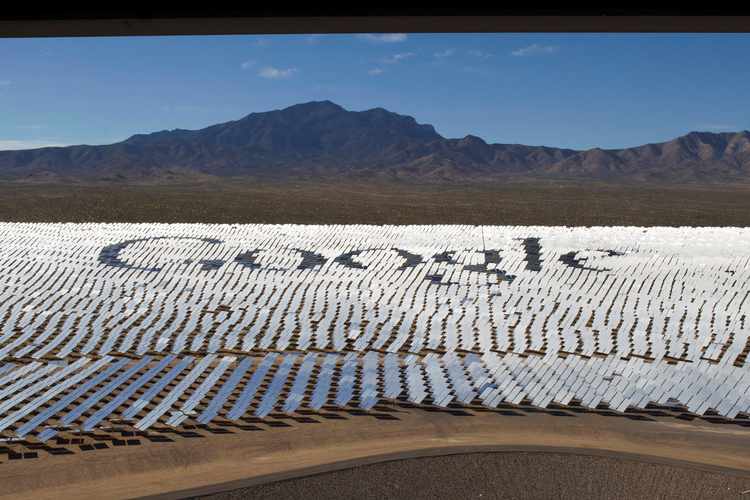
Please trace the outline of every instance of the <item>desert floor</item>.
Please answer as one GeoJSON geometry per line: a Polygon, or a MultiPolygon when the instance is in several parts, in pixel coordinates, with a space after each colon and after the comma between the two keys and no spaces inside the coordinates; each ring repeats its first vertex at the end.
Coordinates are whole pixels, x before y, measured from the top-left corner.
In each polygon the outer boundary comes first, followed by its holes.
{"type": "Polygon", "coordinates": [[[475,405],[464,410],[439,410],[402,405],[379,405],[373,413],[339,410],[337,418],[278,419],[284,425],[256,423],[246,430],[228,428],[229,434],[200,434],[202,438],[178,439],[168,443],[153,443],[57,456],[43,456],[34,460],[6,461],[0,465],[0,494],[19,498],[54,498],[74,496],[78,498],[133,497],[166,494],[170,498],[204,495],[302,476],[407,457],[464,453],[471,451],[544,451],[569,454],[616,456],[678,467],[686,474],[697,467],[701,471],[735,477],[731,487],[750,489],[750,430],[741,419],[729,424],[721,419],[703,418],[688,419],[686,415],[659,410],[622,414],[612,412],[563,409],[540,410],[529,407],[507,407],[489,411],[475,405]]]}

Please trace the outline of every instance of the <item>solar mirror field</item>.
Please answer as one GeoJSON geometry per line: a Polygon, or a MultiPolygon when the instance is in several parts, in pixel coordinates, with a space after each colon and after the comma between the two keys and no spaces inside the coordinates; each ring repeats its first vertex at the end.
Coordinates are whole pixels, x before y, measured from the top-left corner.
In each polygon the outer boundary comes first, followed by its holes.
{"type": "Polygon", "coordinates": [[[539,408],[582,408],[622,413],[658,407],[740,421],[750,416],[750,228],[321,225],[99,224],[4,223],[0,225],[0,433],[4,441],[51,442],[58,438],[117,428],[143,434],[156,427],[180,432],[222,422],[264,421],[271,415],[314,415],[335,407],[370,412],[380,405],[401,403],[441,409],[522,405],[539,408]]]}

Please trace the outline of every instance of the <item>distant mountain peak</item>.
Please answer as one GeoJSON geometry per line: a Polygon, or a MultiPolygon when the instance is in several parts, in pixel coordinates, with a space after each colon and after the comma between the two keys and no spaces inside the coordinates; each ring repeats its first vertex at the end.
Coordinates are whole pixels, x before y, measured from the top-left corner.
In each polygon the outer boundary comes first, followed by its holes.
{"type": "Polygon", "coordinates": [[[471,133],[460,139],[445,139],[431,125],[418,123],[412,116],[398,114],[381,107],[353,112],[328,99],[295,104],[279,110],[252,113],[240,119],[195,130],[175,129],[135,135],[120,143],[101,146],[76,146],[0,152],[0,178],[21,178],[142,179],[167,177],[176,172],[201,178],[208,176],[236,176],[338,179],[352,177],[444,182],[472,180],[491,181],[513,176],[591,180],[653,182],[750,182],[750,132],[691,132],[670,141],[623,149],[591,149],[582,151],[542,146],[526,146],[518,144],[489,144],[471,133]]]}
{"type": "Polygon", "coordinates": [[[303,103],[294,104],[283,109],[280,111],[299,110],[303,110],[322,109],[329,110],[346,111],[343,107],[329,100],[323,100],[321,101],[311,101],[303,103]]]}
{"type": "Polygon", "coordinates": [[[487,144],[483,139],[477,136],[469,134],[467,135],[459,141],[462,145],[466,145],[468,146],[473,145],[486,146],[487,144]]]}

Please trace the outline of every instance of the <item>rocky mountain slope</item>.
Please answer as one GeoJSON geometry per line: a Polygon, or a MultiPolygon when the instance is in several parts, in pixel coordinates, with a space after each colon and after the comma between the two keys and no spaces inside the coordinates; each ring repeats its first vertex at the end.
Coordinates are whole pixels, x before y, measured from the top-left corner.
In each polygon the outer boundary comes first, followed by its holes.
{"type": "Polygon", "coordinates": [[[416,123],[416,119],[379,108],[358,112],[349,111],[329,101],[299,104],[280,110],[250,114],[240,119],[195,130],[178,129],[137,135],[112,145],[52,147],[29,150],[0,152],[0,177],[18,179],[156,180],[167,177],[235,176],[284,179],[311,178],[327,179],[370,178],[410,181],[445,182],[498,180],[514,177],[636,182],[750,182],[750,132],[724,133],[693,132],[668,142],[614,150],[593,149],[584,151],[512,144],[489,144],[472,134],[460,139],[445,139],[430,125],[416,123]]]}

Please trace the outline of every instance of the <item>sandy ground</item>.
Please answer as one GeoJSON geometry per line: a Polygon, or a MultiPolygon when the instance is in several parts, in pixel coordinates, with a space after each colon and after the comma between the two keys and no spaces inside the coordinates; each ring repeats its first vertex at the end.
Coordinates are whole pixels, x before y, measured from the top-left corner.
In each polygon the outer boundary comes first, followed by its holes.
{"type": "Polygon", "coordinates": [[[483,185],[426,185],[375,183],[257,183],[244,180],[226,180],[199,185],[81,185],[73,184],[41,185],[0,182],[0,220],[23,222],[128,222],[358,224],[457,224],[530,225],[746,226],[750,223],[750,186],[691,186],[603,185],[591,183],[494,183],[483,185]]]}
{"type": "Polygon", "coordinates": [[[495,452],[426,457],[392,461],[237,489],[231,491],[197,497],[204,500],[273,499],[315,499],[338,498],[376,499],[389,498],[430,499],[480,498],[546,499],[553,498],[590,499],[700,499],[739,498],[750,488],[750,476],[743,476],[619,457],[547,452],[495,452]]]}
{"type": "Polygon", "coordinates": [[[265,482],[348,467],[369,461],[374,462],[410,454],[476,449],[526,450],[537,449],[596,450],[600,453],[633,454],[647,457],[651,461],[667,463],[689,462],[707,467],[750,471],[750,428],[732,424],[715,424],[696,420],[688,422],[669,417],[659,417],[646,421],[588,413],[565,412],[571,416],[557,416],[541,413],[508,414],[473,410],[462,416],[419,409],[398,408],[395,420],[379,420],[367,415],[350,415],[345,419],[302,424],[193,439],[46,458],[33,461],[24,460],[0,464],[0,494],[17,498],[124,498],[172,493],[171,498],[210,493],[240,487],[239,481],[265,482]]]}

